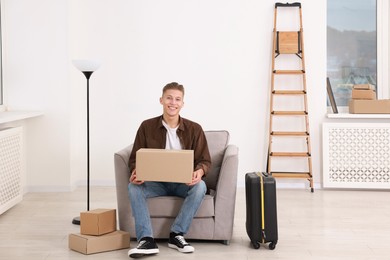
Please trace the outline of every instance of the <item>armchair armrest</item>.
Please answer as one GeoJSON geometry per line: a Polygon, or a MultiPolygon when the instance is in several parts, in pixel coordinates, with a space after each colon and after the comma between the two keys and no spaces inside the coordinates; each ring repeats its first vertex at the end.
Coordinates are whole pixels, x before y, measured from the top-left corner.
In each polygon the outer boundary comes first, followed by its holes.
{"type": "Polygon", "coordinates": [[[227,146],[222,163],[219,177],[216,190],[215,207],[215,238],[213,239],[218,239],[218,237],[231,237],[232,233],[234,218],[235,205],[237,184],[238,162],[238,147],[232,144],[227,146]]]}
{"type": "Polygon", "coordinates": [[[128,165],[128,161],[132,150],[132,146],[131,144],[118,152],[114,154],[115,177],[116,183],[117,202],[119,225],[119,229],[125,231],[129,231],[129,227],[135,227],[130,223],[134,220],[128,216],[132,216],[130,202],[128,196],[128,188],[130,173],[128,165]]]}

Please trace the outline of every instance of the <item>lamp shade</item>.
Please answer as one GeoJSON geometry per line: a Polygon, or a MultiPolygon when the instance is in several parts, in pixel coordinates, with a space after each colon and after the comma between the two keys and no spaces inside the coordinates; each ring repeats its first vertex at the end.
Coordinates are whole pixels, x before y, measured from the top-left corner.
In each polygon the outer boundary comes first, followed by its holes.
{"type": "Polygon", "coordinates": [[[73,65],[81,71],[84,72],[93,72],[97,70],[100,66],[100,62],[95,60],[72,60],[73,65]]]}

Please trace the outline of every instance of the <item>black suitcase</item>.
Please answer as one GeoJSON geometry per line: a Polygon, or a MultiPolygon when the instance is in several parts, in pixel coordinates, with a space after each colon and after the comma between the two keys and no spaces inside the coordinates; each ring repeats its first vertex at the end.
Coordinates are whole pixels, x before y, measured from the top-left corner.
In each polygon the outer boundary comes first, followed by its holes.
{"type": "Polygon", "coordinates": [[[246,202],[246,230],[254,248],[257,249],[260,247],[260,243],[269,243],[269,249],[275,249],[278,239],[277,216],[276,193],[276,185],[274,177],[268,175],[264,173],[247,173],[245,176],[246,202]]]}

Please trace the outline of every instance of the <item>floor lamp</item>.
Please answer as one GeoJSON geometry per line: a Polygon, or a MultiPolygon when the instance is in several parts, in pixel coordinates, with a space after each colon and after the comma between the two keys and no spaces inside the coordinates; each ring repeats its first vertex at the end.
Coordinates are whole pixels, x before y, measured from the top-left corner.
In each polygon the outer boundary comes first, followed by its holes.
{"type": "MultiPolygon", "coordinates": [[[[89,204],[90,200],[89,196],[90,192],[90,162],[89,141],[89,80],[93,72],[97,70],[99,68],[100,64],[99,62],[91,60],[73,60],[73,65],[82,72],[85,76],[87,80],[87,211],[89,211],[89,204]]],[[[80,225],[80,216],[73,218],[72,223],[78,225],[80,225]]]]}

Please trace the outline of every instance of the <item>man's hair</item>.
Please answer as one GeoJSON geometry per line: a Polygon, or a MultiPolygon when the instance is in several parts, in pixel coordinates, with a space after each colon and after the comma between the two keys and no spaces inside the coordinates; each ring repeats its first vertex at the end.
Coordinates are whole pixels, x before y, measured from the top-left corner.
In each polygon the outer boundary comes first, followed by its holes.
{"type": "Polygon", "coordinates": [[[181,91],[183,94],[184,97],[184,93],[185,93],[183,85],[180,84],[176,82],[171,82],[173,83],[167,83],[169,84],[165,85],[162,92],[163,92],[163,94],[168,90],[172,89],[181,91]]]}

